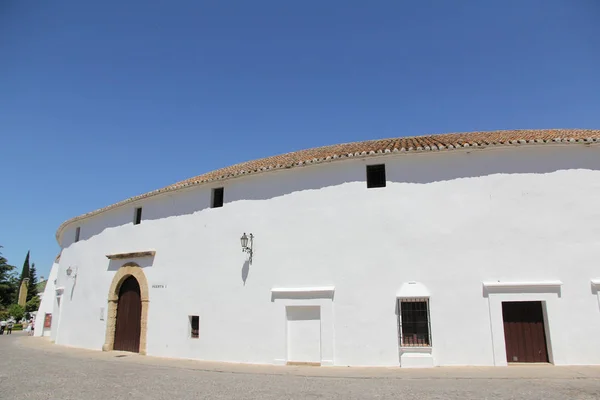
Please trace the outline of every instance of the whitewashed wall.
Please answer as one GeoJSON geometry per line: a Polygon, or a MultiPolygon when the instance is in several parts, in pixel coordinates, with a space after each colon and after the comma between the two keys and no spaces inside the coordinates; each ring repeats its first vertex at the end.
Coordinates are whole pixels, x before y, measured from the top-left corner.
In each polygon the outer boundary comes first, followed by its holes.
{"type": "Polygon", "coordinates": [[[36,323],[34,327],[34,336],[50,336],[51,329],[44,329],[44,321],[46,313],[53,313],[55,298],[56,297],[54,281],[57,277],[59,268],[59,263],[54,262],[50,270],[50,271],[36,316],[36,323]]]}
{"type": "Polygon", "coordinates": [[[168,285],[165,289],[150,289],[148,355],[253,363],[277,363],[286,357],[282,327],[286,324],[285,307],[270,294],[273,287],[335,286],[333,299],[318,299],[333,317],[331,326],[330,361],[336,365],[399,365],[396,294],[404,282],[417,281],[430,290],[433,365],[504,365],[503,347],[491,341],[498,323],[492,300],[483,290],[482,282],[562,281],[559,293],[511,293],[513,299],[536,297],[549,301],[549,326],[552,358],[555,364],[600,364],[600,307],[590,279],[600,277],[600,147],[577,145],[543,145],[495,149],[399,155],[350,160],[265,173],[165,194],[113,210],[68,227],[61,237],[62,252],[57,286],[64,287],[58,332],[52,332],[58,343],[101,350],[104,339],[108,288],[117,268],[130,260],[141,264],[150,285],[168,285]],[[366,190],[365,164],[386,163],[388,187],[366,190]],[[238,239],[244,231],[255,235],[254,263],[248,266],[238,239]],[[156,257],[110,262],[104,255],[155,249],[156,257]],[[211,187],[225,186],[225,207],[209,209],[211,187]],[[200,339],[189,339],[188,315],[200,315],[200,339]],[[143,205],[143,223],[132,225],[134,208],[143,205]],[[77,280],[67,278],[64,270],[70,265],[78,268],[77,280]],[[81,242],[73,243],[76,226],[81,226],[81,242]]]}

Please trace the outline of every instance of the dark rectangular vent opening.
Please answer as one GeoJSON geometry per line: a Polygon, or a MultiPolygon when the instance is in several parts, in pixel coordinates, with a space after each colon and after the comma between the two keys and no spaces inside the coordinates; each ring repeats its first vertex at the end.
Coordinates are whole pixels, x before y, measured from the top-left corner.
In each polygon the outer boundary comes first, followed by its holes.
{"type": "Polygon", "coordinates": [[[190,316],[190,337],[193,338],[199,338],[199,316],[190,316]]]}
{"type": "Polygon", "coordinates": [[[141,223],[142,217],[142,208],[140,207],[135,209],[134,224],[135,225],[137,225],[141,223]]]}
{"type": "Polygon", "coordinates": [[[211,207],[214,208],[222,207],[224,202],[224,188],[220,187],[222,188],[214,188],[212,191],[212,196],[211,207]]]}
{"type": "Polygon", "coordinates": [[[377,188],[386,186],[386,179],[385,164],[381,164],[377,165],[371,165],[367,166],[367,188],[377,188]]]}

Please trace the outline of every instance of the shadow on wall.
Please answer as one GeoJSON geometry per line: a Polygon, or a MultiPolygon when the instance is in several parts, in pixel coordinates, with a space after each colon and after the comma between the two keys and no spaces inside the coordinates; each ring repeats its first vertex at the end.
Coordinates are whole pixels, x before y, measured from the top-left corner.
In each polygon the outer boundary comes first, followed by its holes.
{"type": "MultiPolygon", "coordinates": [[[[600,146],[570,145],[557,145],[555,146],[531,146],[488,149],[484,148],[454,151],[444,156],[434,153],[418,155],[404,168],[393,168],[388,174],[388,181],[422,184],[465,178],[470,178],[498,174],[517,174],[530,173],[539,174],[550,173],[562,170],[584,169],[593,170],[600,170],[600,146]]],[[[406,162],[411,158],[405,157],[406,162]]]]}
{"type": "Polygon", "coordinates": [[[245,287],[249,272],[249,267],[250,265],[249,260],[246,260],[243,264],[241,271],[241,275],[243,284],[245,287]]]}
{"type": "Polygon", "coordinates": [[[600,310],[600,297],[598,294],[599,288],[597,284],[592,283],[591,286],[591,291],[592,295],[593,295],[597,296],[597,300],[599,308],[600,310]]]}
{"type": "Polygon", "coordinates": [[[297,300],[318,299],[334,299],[334,292],[330,290],[326,290],[322,291],[298,292],[286,292],[282,293],[276,292],[272,292],[271,297],[271,303],[278,299],[293,299],[297,300]]]}
{"type": "MultiPolygon", "coordinates": [[[[541,174],[574,169],[600,170],[600,146],[571,145],[547,145],[465,150],[456,150],[449,152],[434,152],[349,159],[335,162],[273,171],[232,179],[228,181],[192,187],[171,193],[160,195],[105,212],[82,223],[81,240],[87,240],[107,229],[132,223],[135,207],[143,206],[142,225],[146,221],[191,214],[209,209],[211,200],[211,189],[217,187],[225,187],[225,207],[212,209],[216,213],[225,211],[229,203],[240,201],[257,201],[273,199],[294,193],[328,188],[348,183],[365,183],[366,177],[365,165],[385,163],[387,183],[422,184],[500,174],[513,174],[532,173],[541,174]]],[[[63,239],[63,246],[68,247],[72,244],[76,224],[72,224],[63,239]]]]}
{"type": "Polygon", "coordinates": [[[75,288],[77,283],[77,279],[75,279],[77,278],[73,279],[73,284],[71,285],[70,294],[70,300],[74,299],[73,298],[75,288]]]}

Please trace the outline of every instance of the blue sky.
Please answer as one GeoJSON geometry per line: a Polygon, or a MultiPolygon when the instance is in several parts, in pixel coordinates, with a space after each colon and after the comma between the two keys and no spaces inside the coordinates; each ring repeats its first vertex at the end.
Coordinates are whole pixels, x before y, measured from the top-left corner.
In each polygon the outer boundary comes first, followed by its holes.
{"type": "Polygon", "coordinates": [[[600,128],[600,2],[596,0],[326,1],[213,1],[65,0],[34,2],[3,0],[0,4],[0,241],[7,259],[20,268],[29,248],[40,275],[46,276],[59,248],[53,237],[58,226],[66,219],[216,168],[246,160],[321,145],[378,138],[448,132],[522,128],[600,128]]]}

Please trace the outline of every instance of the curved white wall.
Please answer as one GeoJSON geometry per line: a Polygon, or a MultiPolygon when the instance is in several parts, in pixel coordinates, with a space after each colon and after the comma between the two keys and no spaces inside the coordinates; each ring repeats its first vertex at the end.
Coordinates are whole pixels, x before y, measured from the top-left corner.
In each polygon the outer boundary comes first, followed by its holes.
{"type": "Polygon", "coordinates": [[[286,361],[286,305],[321,305],[321,348],[323,364],[348,365],[399,365],[396,295],[403,283],[418,281],[430,292],[433,365],[506,365],[502,342],[493,339],[498,332],[498,303],[507,299],[546,300],[552,361],[556,364],[600,364],[600,312],[598,298],[590,282],[600,276],[600,147],[577,145],[540,146],[371,157],[270,172],[192,188],[150,198],[70,225],[61,236],[62,253],[57,287],[64,287],[57,343],[101,350],[105,335],[107,296],[112,277],[121,265],[131,260],[141,265],[151,287],[147,344],[148,355],[253,363],[280,363],[286,361]],[[482,282],[563,282],[558,291],[542,292],[537,288],[488,294],[482,282]],[[366,189],[365,164],[386,163],[387,188],[366,189]],[[238,240],[244,231],[256,235],[254,261],[249,267],[238,240]],[[272,288],[325,287],[336,287],[328,294],[272,294],[272,288]],[[156,257],[108,262],[106,255],[155,249],[156,257]],[[225,186],[225,207],[209,209],[211,187],[225,186]],[[189,339],[187,315],[200,315],[200,339],[189,339]],[[132,222],[136,206],[143,206],[143,222],[135,227],[132,222]],[[77,267],[77,279],[66,278],[66,267],[77,267]],[[81,241],[73,243],[76,226],[81,226],[81,241]]]}
{"type": "Polygon", "coordinates": [[[54,309],[54,303],[56,300],[56,294],[54,282],[57,278],[59,267],[59,263],[54,262],[50,270],[47,282],[46,283],[44,291],[36,316],[36,323],[34,327],[34,336],[50,336],[51,332],[50,328],[44,328],[45,314],[52,314],[54,309]]]}

